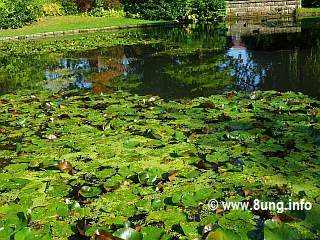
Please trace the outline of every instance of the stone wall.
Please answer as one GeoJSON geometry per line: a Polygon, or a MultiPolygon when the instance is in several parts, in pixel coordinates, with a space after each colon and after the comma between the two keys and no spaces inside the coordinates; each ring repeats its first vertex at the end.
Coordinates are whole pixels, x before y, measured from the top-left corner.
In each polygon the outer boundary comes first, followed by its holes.
{"type": "Polygon", "coordinates": [[[275,19],[263,19],[265,20],[257,19],[240,19],[231,22],[227,22],[228,36],[234,36],[232,37],[260,34],[265,34],[288,33],[292,33],[301,32],[301,25],[295,22],[293,17],[285,17],[287,18],[275,19]]]}
{"type": "Polygon", "coordinates": [[[301,0],[227,0],[227,16],[236,16],[242,18],[262,17],[265,16],[279,17],[284,16],[293,15],[298,7],[301,7],[301,0]]]}

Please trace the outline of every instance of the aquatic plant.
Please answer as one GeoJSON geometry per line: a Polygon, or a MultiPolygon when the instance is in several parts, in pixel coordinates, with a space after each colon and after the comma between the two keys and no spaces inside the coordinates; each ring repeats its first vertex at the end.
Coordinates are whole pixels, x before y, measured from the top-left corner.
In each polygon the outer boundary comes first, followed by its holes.
{"type": "Polygon", "coordinates": [[[0,235],[2,239],[65,239],[69,238],[116,239],[192,239],[196,238],[217,239],[262,239],[264,234],[266,239],[314,239],[319,237],[320,197],[319,183],[320,135],[320,102],[301,94],[268,91],[249,94],[234,92],[189,100],[164,100],[156,96],[142,96],[121,92],[96,95],[80,91],[57,92],[53,93],[32,91],[0,96],[0,167],[0,235]],[[280,214],[274,211],[208,210],[207,201],[213,198],[225,201],[239,201],[253,203],[254,199],[269,201],[297,201],[304,199],[314,204],[311,211],[286,211],[280,214]]]}

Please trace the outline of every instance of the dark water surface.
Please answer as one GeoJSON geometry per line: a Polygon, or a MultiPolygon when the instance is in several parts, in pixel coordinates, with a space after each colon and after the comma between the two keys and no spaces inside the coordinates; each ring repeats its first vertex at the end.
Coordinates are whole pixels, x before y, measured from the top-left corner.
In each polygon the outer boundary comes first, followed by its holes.
{"type": "Polygon", "coordinates": [[[258,23],[244,22],[238,22],[230,24],[221,24],[194,25],[160,28],[133,30],[142,32],[146,38],[155,38],[161,40],[157,44],[125,46],[120,46],[54,56],[23,56],[1,59],[0,76],[0,93],[2,94],[20,89],[36,88],[54,90],[73,88],[84,89],[90,89],[95,92],[106,92],[121,89],[125,89],[137,94],[152,94],[161,96],[165,98],[173,98],[205,96],[235,89],[251,91],[260,89],[265,90],[292,91],[299,92],[316,97],[320,97],[320,20],[305,20],[301,22],[294,22],[290,20],[281,22],[275,21],[263,21],[258,23]]]}

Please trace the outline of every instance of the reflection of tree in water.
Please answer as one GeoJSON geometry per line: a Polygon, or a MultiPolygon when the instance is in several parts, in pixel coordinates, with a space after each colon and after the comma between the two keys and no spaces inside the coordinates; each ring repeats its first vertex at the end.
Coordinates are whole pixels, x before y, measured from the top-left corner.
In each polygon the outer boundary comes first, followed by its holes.
{"type": "Polygon", "coordinates": [[[131,87],[131,91],[141,94],[149,93],[168,98],[177,97],[186,97],[204,95],[209,95],[215,92],[214,90],[221,90],[225,85],[230,84],[230,78],[218,67],[225,59],[224,52],[227,47],[227,38],[225,34],[225,28],[212,25],[192,25],[182,28],[173,28],[158,30],[160,29],[148,29],[144,30],[147,38],[151,38],[156,37],[161,40],[161,44],[141,47],[141,53],[136,55],[136,59],[130,62],[130,67],[134,66],[135,72],[139,77],[128,80],[127,83],[131,84],[141,82],[135,87],[131,87]]]}
{"type": "Polygon", "coordinates": [[[36,56],[33,55],[29,56],[17,56],[13,55],[7,56],[0,56],[0,94],[2,94],[20,89],[41,89],[42,85],[40,84],[45,78],[44,73],[45,65],[55,61],[50,57],[36,56]]]}
{"type": "Polygon", "coordinates": [[[48,89],[60,89],[74,87],[78,89],[90,89],[92,88],[95,93],[103,92],[107,92],[111,90],[113,85],[113,82],[118,76],[123,75],[126,70],[126,58],[123,47],[116,47],[109,49],[105,52],[95,50],[83,52],[79,54],[75,54],[66,58],[59,59],[57,63],[46,68],[46,76],[48,80],[46,85],[48,89]],[[122,57],[123,61],[119,61],[122,57]]]}
{"type": "Polygon", "coordinates": [[[267,73],[270,67],[269,62],[262,62],[266,60],[263,56],[260,60],[263,64],[263,65],[256,62],[256,59],[254,59],[254,53],[246,50],[246,49],[235,48],[231,48],[226,54],[231,58],[221,66],[231,69],[230,75],[234,77],[236,80],[232,87],[236,88],[236,89],[252,91],[258,89],[260,84],[264,81],[267,73]]]}
{"type": "Polygon", "coordinates": [[[314,96],[320,96],[320,63],[320,31],[304,31],[303,29],[301,33],[294,33],[267,35],[246,36],[241,38],[242,44],[245,48],[238,47],[232,48],[228,51],[228,55],[233,58],[224,65],[233,69],[232,75],[237,79],[236,83],[236,87],[244,90],[267,89],[276,89],[280,91],[302,91],[314,96]]]}
{"type": "MultiPolygon", "coordinates": [[[[314,96],[320,96],[320,77],[320,66],[319,62],[320,58],[320,30],[315,30],[311,31],[307,29],[295,34],[279,34],[272,36],[266,36],[258,41],[253,41],[249,38],[245,39],[244,40],[250,49],[265,49],[271,51],[272,55],[267,56],[266,59],[270,63],[271,67],[266,76],[265,80],[261,86],[262,89],[277,89],[281,91],[291,90],[294,91],[302,91],[314,96]],[[270,45],[266,44],[267,41],[270,45]]],[[[254,61],[263,66],[261,59],[259,58],[259,54],[254,54],[254,61]]]]}
{"type": "Polygon", "coordinates": [[[225,28],[217,25],[191,25],[186,27],[151,29],[145,29],[139,30],[139,34],[145,39],[157,39],[160,43],[144,45],[120,46],[77,53],[72,53],[61,56],[57,55],[45,56],[16,56],[0,59],[0,88],[4,89],[3,92],[13,89],[31,88],[42,86],[44,79],[47,89],[79,88],[84,89],[92,88],[94,92],[106,92],[118,89],[127,89],[133,93],[158,95],[167,98],[193,97],[218,93],[230,86],[245,90],[268,89],[302,91],[314,96],[320,96],[320,64],[320,30],[312,29],[303,30],[299,33],[265,35],[260,34],[233,39],[233,45],[225,33],[225,28]]]}

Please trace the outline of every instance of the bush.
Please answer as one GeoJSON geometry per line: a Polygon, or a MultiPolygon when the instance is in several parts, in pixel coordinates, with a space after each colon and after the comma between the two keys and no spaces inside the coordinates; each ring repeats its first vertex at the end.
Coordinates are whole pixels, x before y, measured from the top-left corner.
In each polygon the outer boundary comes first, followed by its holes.
{"type": "Polygon", "coordinates": [[[0,0],[0,28],[18,28],[31,23],[37,20],[37,18],[41,15],[41,11],[40,9],[34,1],[30,0],[26,1],[27,0],[0,0]]]}
{"type": "Polygon", "coordinates": [[[80,12],[87,12],[91,11],[94,7],[94,0],[77,0],[78,10],[79,8],[80,12]]]}
{"type": "Polygon", "coordinates": [[[91,11],[90,11],[89,15],[91,16],[98,17],[125,17],[126,15],[124,11],[123,10],[107,9],[106,9],[102,7],[99,7],[95,8],[91,11]]]}
{"type": "Polygon", "coordinates": [[[206,19],[210,19],[215,18],[219,16],[225,15],[225,6],[226,8],[225,0],[122,0],[122,3],[126,12],[133,15],[142,17],[142,18],[155,20],[159,19],[166,20],[175,20],[196,19],[201,20],[206,19]]]}
{"type": "Polygon", "coordinates": [[[64,11],[66,15],[71,15],[76,14],[78,13],[78,9],[77,2],[74,0],[57,0],[57,4],[58,3],[62,6],[64,11]]]}
{"type": "Polygon", "coordinates": [[[121,10],[121,5],[120,0],[95,0],[95,4],[94,2],[95,8],[99,8],[101,7],[106,10],[110,10],[112,9],[117,10],[121,10]]]}
{"type": "Polygon", "coordinates": [[[44,3],[42,7],[43,15],[46,16],[59,16],[64,15],[64,10],[61,4],[59,3],[44,3]]]}

